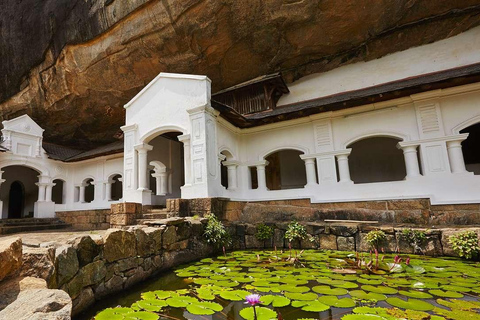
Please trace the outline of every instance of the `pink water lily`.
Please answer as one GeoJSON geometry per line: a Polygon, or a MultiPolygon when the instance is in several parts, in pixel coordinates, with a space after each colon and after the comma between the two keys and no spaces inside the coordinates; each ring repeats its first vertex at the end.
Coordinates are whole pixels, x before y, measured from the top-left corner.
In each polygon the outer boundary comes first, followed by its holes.
{"type": "Polygon", "coordinates": [[[251,306],[255,306],[255,305],[260,303],[260,298],[262,297],[258,294],[249,294],[251,295],[246,296],[246,303],[250,304],[251,306]]]}

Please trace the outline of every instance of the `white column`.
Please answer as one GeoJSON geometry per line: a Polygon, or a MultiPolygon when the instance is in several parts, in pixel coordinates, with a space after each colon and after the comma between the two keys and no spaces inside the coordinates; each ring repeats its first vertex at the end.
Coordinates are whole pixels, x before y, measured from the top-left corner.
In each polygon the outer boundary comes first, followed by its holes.
{"type": "Polygon", "coordinates": [[[338,166],[340,179],[340,182],[351,182],[350,174],[349,170],[348,155],[350,154],[350,150],[348,153],[338,154],[336,155],[337,159],[338,166]]]}
{"type": "Polygon", "coordinates": [[[138,190],[145,191],[149,190],[148,187],[148,161],[147,156],[149,151],[153,149],[153,147],[147,144],[140,144],[142,145],[138,145],[134,148],[137,150],[138,154],[138,190]]]}
{"type": "Polygon", "coordinates": [[[111,193],[112,186],[112,182],[108,181],[106,183],[105,181],[106,201],[110,201],[112,200],[111,193]]]}
{"type": "Polygon", "coordinates": [[[417,150],[418,144],[412,145],[399,142],[396,147],[402,149],[404,157],[406,169],[406,174],[407,172],[406,178],[412,178],[421,176],[420,174],[418,158],[417,154],[417,150]]]}
{"type": "Polygon", "coordinates": [[[313,158],[306,158],[304,159],[306,170],[307,186],[317,185],[317,182],[315,167],[315,159],[313,158]]]}
{"type": "MultiPolygon", "coordinates": [[[[2,219],[3,215],[3,201],[0,200],[0,219],[2,219]]],[[[1,190],[1,185],[7,180],[3,179],[2,178],[2,174],[5,172],[0,170],[0,188],[1,190]]],[[[7,216],[6,218],[8,218],[7,216]]],[[[8,212],[7,213],[8,215],[8,212]]]]}
{"type": "Polygon", "coordinates": [[[266,177],[265,168],[269,163],[269,162],[265,160],[264,162],[256,165],[257,170],[258,190],[268,190],[266,184],[266,177]]]}
{"type": "Polygon", "coordinates": [[[452,174],[453,173],[463,173],[467,172],[465,165],[464,159],[463,155],[461,142],[466,139],[466,137],[458,140],[447,141],[447,150],[452,174]]]}
{"type": "Polygon", "coordinates": [[[36,183],[36,184],[38,187],[38,202],[43,202],[45,201],[46,189],[46,184],[44,183],[36,183]]]}
{"type": "Polygon", "coordinates": [[[183,143],[184,151],[184,172],[185,186],[190,186],[192,183],[191,171],[191,167],[192,163],[191,162],[190,139],[190,135],[187,134],[185,135],[178,136],[178,140],[183,143]]]}
{"type": "Polygon", "coordinates": [[[167,195],[168,191],[168,173],[166,172],[161,172],[157,173],[153,173],[151,176],[155,178],[156,184],[156,195],[159,196],[163,196],[167,195]]]}
{"type": "Polygon", "coordinates": [[[79,202],[81,203],[85,203],[85,190],[86,186],[83,182],[79,187],[79,202]]]}
{"type": "Polygon", "coordinates": [[[239,162],[235,161],[223,161],[223,166],[224,164],[227,168],[228,189],[229,190],[236,190],[238,185],[237,180],[237,168],[239,164],[239,162]]]}
{"type": "Polygon", "coordinates": [[[52,190],[53,186],[57,185],[55,183],[51,183],[46,185],[46,194],[45,199],[46,197],[46,201],[52,201],[52,190]]]}

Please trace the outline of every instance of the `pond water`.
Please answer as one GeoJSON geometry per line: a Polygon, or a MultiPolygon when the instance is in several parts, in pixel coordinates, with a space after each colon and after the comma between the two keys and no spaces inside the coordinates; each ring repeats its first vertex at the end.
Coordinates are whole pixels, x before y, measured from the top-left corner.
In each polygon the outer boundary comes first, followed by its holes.
{"type": "Polygon", "coordinates": [[[434,258],[422,256],[390,255],[360,254],[345,252],[307,250],[288,252],[258,251],[238,251],[214,258],[209,258],[184,266],[98,303],[76,320],[157,319],[254,319],[254,313],[258,320],[277,319],[340,319],[344,320],[367,319],[462,319],[480,319],[480,264],[453,258],[434,258]],[[245,302],[245,297],[253,293],[261,295],[260,302],[253,308],[245,302]]]}

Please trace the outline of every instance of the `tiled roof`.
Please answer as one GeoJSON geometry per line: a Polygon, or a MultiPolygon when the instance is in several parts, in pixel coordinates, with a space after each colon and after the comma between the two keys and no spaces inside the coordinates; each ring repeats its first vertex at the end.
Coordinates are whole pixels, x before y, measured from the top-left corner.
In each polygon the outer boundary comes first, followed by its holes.
{"type": "Polygon", "coordinates": [[[123,140],[119,140],[110,144],[86,151],[77,150],[62,146],[46,142],[43,142],[43,147],[50,159],[59,160],[65,162],[74,162],[88,159],[92,158],[106,155],[119,153],[123,152],[124,146],[123,140]]]}

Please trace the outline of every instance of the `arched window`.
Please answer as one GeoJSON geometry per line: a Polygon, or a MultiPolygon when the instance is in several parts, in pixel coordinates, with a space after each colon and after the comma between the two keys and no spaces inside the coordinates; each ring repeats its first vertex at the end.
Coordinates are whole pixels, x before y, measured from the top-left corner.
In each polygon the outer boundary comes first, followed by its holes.
{"type": "Polygon", "coordinates": [[[221,165],[220,169],[221,179],[221,185],[227,189],[229,188],[228,181],[228,169],[226,165],[225,166],[224,161],[229,161],[233,160],[233,156],[228,150],[224,150],[219,154],[225,159],[223,159],[220,161],[221,165]]]}
{"type": "Polygon", "coordinates": [[[302,188],[307,184],[306,175],[306,170],[304,161],[299,156],[304,153],[296,150],[287,149],[278,151],[269,155],[265,158],[269,163],[266,167],[265,171],[266,177],[266,185],[269,190],[278,190],[289,189],[302,188]]]}
{"type": "Polygon", "coordinates": [[[122,197],[123,189],[122,181],[121,180],[122,176],[119,174],[112,176],[111,180],[110,189],[111,187],[110,199],[107,200],[119,201],[122,197]]]}
{"type": "Polygon", "coordinates": [[[93,185],[94,180],[90,178],[91,179],[87,179],[84,181],[85,187],[85,195],[84,202],[89,203],[93,201],[94,199],[95,192],[95,188],[94,183],[93,185]]]}
{"type": "Polygon", "coordinates": [[[467,171],[473,172],[476,175],[480,175],[480,123],[477,123],[466,128],[460,131],[460,133],[469,133],[468,138],[462,142],[462,150],[467,171]]]}
{"type": "Polygon", "coordinates": [[[402,150],[397,148],[397,144],[400,140],[395,138],[385,137],[373,137],[356,141],[347,147],[352,149],[349,159],[350,177],[354,183],[363,183],[382,182],[403,180],[406,175],[406,171],[405,162],[402,150]]]}
{"type": "Polygon", "coordinates": [[[52,181],[55,184],[52,189],[52,201],[56,204],[64,204],[65,202],[65,182],[60,179],[56,179],[52,181]]]}

